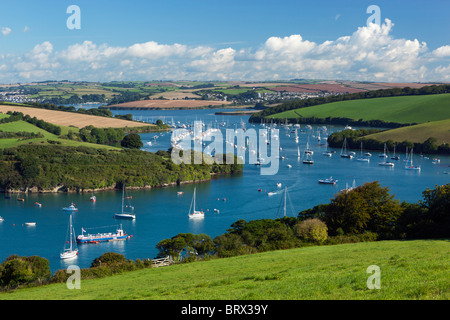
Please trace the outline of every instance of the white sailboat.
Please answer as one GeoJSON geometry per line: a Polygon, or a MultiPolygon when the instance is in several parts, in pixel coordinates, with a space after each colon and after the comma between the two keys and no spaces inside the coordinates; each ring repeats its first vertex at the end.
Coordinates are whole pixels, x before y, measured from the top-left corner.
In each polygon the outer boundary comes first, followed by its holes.
{"type": "Polygon", "coordinates": [[[204,217],[204,212],[202,211],[198,211],[195,209],[196,205],[196,188],[194,188],[194,193],[193,197],[189,211],[188,215],[190,219],[203,219],[204,217]]]}
{"type": "Polygon", "coordinates": [[[306,145],[306,148],[304,152],[305,154],[309,155],[313,155],[314,153],[309,147],[309,137],[306,145]]]}
{"type": "Polygon", "coordinates": [[[311,165],[315,163],[314,162],[312,158],[312,156],[313,152],[310,153],[305,151],[306,155],[306,158],[302,161],[304,165],[305,164],[311,165]]]}
{"type": "Polygon", "coordinates": [[[410,152],[409,160],[405,166],[405,169],[408,170],[413,170],[420,171],[421,169],[421,167],[419,166],[414,166],[413,163],[413,149],[411,149],[411,154],[410,152]],[[409,165],[408,163],[409,161],[409,165]]]}
{"type": "MultiPolygon", "coordinates": [[[[123,185],[122,202],[121,208],[121,212],[114,215],[115,218],[124,219],[135,219],[135,214],[134,214],[131,212],[125,212],[124,210],[125,204],[124,206],[125,190],[125,185],[123,185]]],[[[127,206],[127,208],[134,208],[131,206],[127,206]]]]}
{"type": "Polygon", "coordinates": [[[356,161],[365,162],[370,162],[370,158],[365,156],[363,156],[363,151],[362,153],[363,147],[362,149],[363,145],[363,143],[361,140],[361,147],[360,145],[361,152],[360,150],[361,156],[355,160],[358,160],[356,161]]]}
{"type": "Polygon", "coordinates": [[[280,206],[279,206],[277,214],[277,218],[281,217],[280,216],[280,211],[282,210],[283,213],[283,217],[287,217],[287,206],[288,196],[291,207],[291,212],[293,216],[294,214],[294,210],[293,210],[291,201],[287,191],[287,187],[285,187],[284,194],[284,196],[282,200],[284,203],[282,207],[282,202],[280,202],[280,206]]]}
{"type": "MultiPolygon", "coordinates": [[[[390,162],[389,160],[385,160],[385,161],[378,163],[378,165],[383,166],[385,166],[394,167],[394,163],[390,162]]],[[[387,156],[383,158],[388,158],[388,156],[386,152],[386,144],[384,144],[384,151],[383,155],[385,155],[387,156]]]]}
{"type": "Polygon", "coordinates": [[[64,247],[63,252],[60,253],[60,258],[63,259],[69,259],[77,257],[78,253],[78,250],[76,246],[76,242],[74,229],[72,223],[72,214],[70,214],[68,232],[68,240],[66,240],[66,243],[64,247]],[[66,245],[69,244],[68,246],[66,245]]]}
{"type": "Polygon", "coordinates": [[[343,158],[347,158],[351,159],[353,158],[353,154],[349,153],[347,153],[347,141],[345,137],[344,140],[343,145],[342,147],[340,156],[343,158]]]}

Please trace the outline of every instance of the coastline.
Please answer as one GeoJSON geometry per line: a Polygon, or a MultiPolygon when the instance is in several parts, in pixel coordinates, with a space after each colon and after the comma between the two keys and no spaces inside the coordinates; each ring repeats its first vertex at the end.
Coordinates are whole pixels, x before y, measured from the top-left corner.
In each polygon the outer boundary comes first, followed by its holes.
{"type": "MultiPolygon", "coordinates": [[[[120,191],[123,187],[119,187],[117,183],[116,185],[108,187],[98,188],[93,189],[73,188],[65,188],[65,185],[58,186],[52,189],[43,189],[39,190],[38,187],[26,187],[18,189],[0,189],[0,193],[7,194],[37,194],[72,193],[91,193],[96,192],[111,191],[115,190],[120,191]]],[[[147,190],[154,189],[163,188],[180,185],[189,184],[208,182],[217,177],[224,175],[228,175],[239,174],[235,172],[236,173],[210,173],[211,177],[207,179],[192,180],[182,181],[177,181],[155,186],[145,185],[147,186],[127,186],[126,188],[129,190],[147,190]]]]}

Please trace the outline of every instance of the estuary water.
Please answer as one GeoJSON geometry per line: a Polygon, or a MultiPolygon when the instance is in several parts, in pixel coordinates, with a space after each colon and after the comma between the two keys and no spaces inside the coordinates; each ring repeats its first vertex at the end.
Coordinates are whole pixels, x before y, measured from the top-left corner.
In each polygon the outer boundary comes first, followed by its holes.
{"type": "MultiPolygon", "coordinates": [[[[205,233],[213,238],[225,232],[232,223],[240,219],[250,220],[281,217],[285,186],[288,192],[286,211],[286,216],[296,216],[298,212],[322,203],[328,203],[336,193],[355,182],[356,186],[376,180],[383,186],[387,186],[399,201],[416,202],[422,198],[422,192],[426,189],[450,182],[450,157],[439,156],[440,163],[433,163],[433,155],[414,155],[414,164],[421,166],[421,172],[404,170],[405,154],[400,154],[400,161],[393,160],[395,167],[382,167],[377,163],[383,161],[378,152],[373,152],[370,162],[358,162],[359,150],[352,150],[357,153],[354,159],[340,158],[340,149],[327,149],[336,152],[330,158],[322,155],[327,148],[323,138],[319,144],[317,133],[319,128],[315,126],[308,130],[302,125],[298,131],[299,143],[295,143],[293,130],[279,127],[280,153],[285,159],[279,161],[278,174],[265,176],[260,174],[260,167],[246,163],[242,174],[215,177],[207,182],[147,190],[128,190],[126,195],[132,197],[130,204],[134,206],[135,220],[116,220],[112,216],[121,209],[122,191],[108,191],[96,193],[97,202],[90,202],[90,194],[42,194],[14,195],[8,200],[2,195],[0,199],[0,215],[5,219],[0,224],[0,261],[12,254],[26,256],[37,255],[49,259],[52,272],[75,264],[82,268],[87,268],[95,258],[106,252],[113,251],[123,254],[129,259],[155,258],[157,251],[155,245],[161,240],[172,237],[179,233],[205,233]],[[78,245],[79,256],[72,260],[60,260],[59,255],[65,243],[69,216],[62,208],[68,206],[73,202],[79,210],[72,214],[76,235],[81,234],[81,227],[90,233],[113,232],[119,224],[132,237],[125,241],[78,245]],[[197,209],[203,209],[206,218],[198,222],[187,217],[195,187],[197,209]],[[314,152],[314,165],[302,164],[307,143],[314,152]],[[319,184],[318,180],[332,177],[338,180],[336,185],[319,184]],[[36,222],[36,226],[26,226],[25,222],[36,222]],[[300,150],[301,158],[297,157],[297,146],[300,150]],[[35,202],[42,203],[41,207],[36,206],[35,202]],[[18,197],[25,199],[19,202],[18,197]]],[[[259,129],[260,125],[249,125],[247,116],[229,116],[215,115],[216,110],[174,110],[166,111],[146,110],[134,111],[112,111],[120,114],[133,113],[135,119],[152,122],[161,119],[166,122],[190,124],[197,119],[213,126],[223,124],[220,129],[245,127],[259,129]]],[[[167,150],[170,146],[170,133],[141,135],[147,151],[167,150]]],[[[327,133],[343,130],[341,126],[327,126],[327,133]]]]}

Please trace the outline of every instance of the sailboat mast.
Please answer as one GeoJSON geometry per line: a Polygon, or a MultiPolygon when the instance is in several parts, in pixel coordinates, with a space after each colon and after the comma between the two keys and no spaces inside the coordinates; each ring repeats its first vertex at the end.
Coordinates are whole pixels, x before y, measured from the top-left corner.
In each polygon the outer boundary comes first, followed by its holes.
{"type": "Polygon", "coordinates": [[[123,185],[123,189],[122,200],[121,213],[123,214],[124,213],[123,209],[124,205],[124,195],[125,185],[123,185]]]}
{"type": "Polygon", "coordinates": [[[194,192],[193,207],[193,212],[195,212],[195,204],[196,192],[196,188],[194,188],[194,192]]]}
{"type": "Polygon", "coordinates": [[[72,230],[72,214],[70,214],[70,223],[69,221],[70,227],[69,225],[70,231],[70,250],[71,252],[73,248],[72,247],[72,237],[73,239],[72,230]]]}
{"type": "Polygon", "coordinates": [[[287,187],[285,187],[284,202],[284,217],[286,217],[286,205],[287,191],[287,187]]]}

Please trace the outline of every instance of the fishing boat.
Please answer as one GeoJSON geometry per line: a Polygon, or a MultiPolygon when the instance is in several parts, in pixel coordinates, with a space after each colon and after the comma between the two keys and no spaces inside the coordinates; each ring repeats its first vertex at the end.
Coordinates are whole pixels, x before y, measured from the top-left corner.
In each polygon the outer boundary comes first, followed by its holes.
{"type": "Polygon", "coordinates": [[[78,208],[76,208],[74,203],[70,203],[72,204],[68,207],[64,207],[63,210],[66,211],[70,212],[74,212],[78,211],[78,208]]]}
{"type": "Polygon", "coordinates": [[[131,197],[125,197],[125,185],[123,185],[122,200],[121,208],[121,212],[114,215],[115,218],[122,219],[135,219],[135,214],[131,213],[133,212],[128,212],[124,211],[124,208],[129,208],[133,209],[135,208],[130,205],[124,205],[124,199],[131,199],[131,197]]]}
{"type": "Polygon", "coordinates": [[[204,213],[203,211],[199,211],[195,209],[196,205],[196,188],[194,188],[194,192],[189,211],[188,215],[190,219],[203,219],[204,217],[204,213]]]}
{"type": "Polygon", "coordinates": [[[78,250],[76,246],[75,234],[74,229],[72,223],[72,215],[70,215],[69,219],[69,223],[67,235],[68,239],[66,239],[66,243],[63,249],[63,252],[60,253],[60,258],[63,259],[69,259],[77,257],[78,253],[78,250]],[[66,245],[69,244],[68,246],[66,245]]]}
{"type": "Polygon", "coordinates": [[[325,179],[321,179],[317,181],[321,184],[333,184],[333,185],[337,183],[339,181],[335,179],[334,180],[331,176],[330,178],[325,179]]]}
{"type": "Polygon", "coordinates": [[[408,170],[413,170],[420,171],[421,169],[421,167],[419,166],[414,166],[413,163],[413,149],[411,149],[411,154],[410,152],[409,160],[405,166],[405,169],[408,170]]]}
{"type": "MultiPolygon", "coordinates": [[[[92,243],[115,241],[125,240],[131,237],[131,235],[128,235],[123,229],[121,224],[115,228],[117,228],[115,232],[101,233],[90,234],[90,233],[85,234],[86,230],[82,227],[82,234],[76,238],[77,243],[87,244],[92,243]]],[[[94,229],[108,228],[112,226],[107,226],[105,227],[91,228],[94,229]]],[[[85,228],[88,229],[90,228],[85,228]]]]}
{"type": "Polygon", "coordinates": [[[343,145],[342,147],[340,156],[343,158],[347,158],[351,159],[353,158],[353,154],[349,153],[347,153],[347,141],[345,137],[344,140],[343,145]]]}
{"type": "Polygon", "coordinates": [[[93,195],[90,197],[90,201],[92,202],[96,202],[96,197],[97,196],[93,195]]]}

